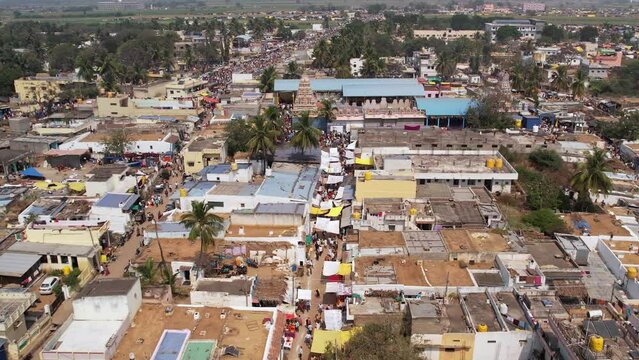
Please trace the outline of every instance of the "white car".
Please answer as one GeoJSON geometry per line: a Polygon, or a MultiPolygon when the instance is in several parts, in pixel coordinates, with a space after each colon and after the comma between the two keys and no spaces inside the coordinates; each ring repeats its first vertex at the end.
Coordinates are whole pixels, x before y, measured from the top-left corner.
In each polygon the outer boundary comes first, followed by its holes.
{"type": "Polygon", "coordinates": [[[39,291],[41,295],[48,295],[53,293],[53,290],[55,286],[59,283],[60,279],[59,277],[51,276],[52,277],[47,277],[42,283],[40,287],[39,291]]]}

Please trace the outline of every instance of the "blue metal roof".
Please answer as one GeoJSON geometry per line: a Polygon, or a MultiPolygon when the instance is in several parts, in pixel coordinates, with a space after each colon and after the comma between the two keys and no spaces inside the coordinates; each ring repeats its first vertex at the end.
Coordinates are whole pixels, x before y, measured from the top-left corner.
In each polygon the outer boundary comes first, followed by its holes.
{"type": "Polygon", "coordinates": [[[259,189],[258,194],[262,196],[266,196],[284,198],[289,198],[303,200],[308,200],[313,192],[318,176],[318,168],[312,167],[304,166],[296,171],[277,170],[273,170],[272,175],[266,178],[259,189]]]}
{"type": "MultiPolygon", "coordinates": [[[[314,79],[310,80],[311,90],[318,92],[342,92],[344,87],[350,86],[385,87],[395,85],[419,85],[417,79],[380,78],[366,79],[341,79],[325,78],[323,79],[314,79]]],[[[277,92],[290,92],[298,90],[300,80],[296,79],[281,79],[275,80],[274,91],[277,92]]],[[[423,90],[421,95],[411,95],[414,96],[423,96],[423,90]]]]}
{"type": "Polygon", "coordinates": [[[415,97],[424,96],[424,89],[422,85],[416,84],[377,84],[373,85],[346,85],[343,87],[342,96],[347,97],[415,97]]]}
{"type": "Polygon", "coordinates": [[[216,182],[206,181],[200,181],[191,186],[188,190],[188,196],[191,197],[200,197],[204,196],[207,192],[214,188],[217,184],[216,182]]]}
{"type": "Polygon", "coordinates": [[[148,120],[158,121],[171,122],[176,122],[178,118],[168,116],[152,115],[143,115],[138,117],[139,119],[148,120]]]}
{"type": "Polygon", "coordinates": [[[159,222],[157,223],[158,227],[158,232],[165,232],[178,233],[189,232],[190,230],[186,228],[186,226],[178,222],[159,222]]]}
{"type": "MultiPolygon", "coordinates": [[[[210,165],[205,167],[198,173],[200,176],[204,176],[207,174],[228,174],[231,170],[231,163],[225,163],[223,164],[210,165]]],[[[246,169],[251,165],[248,163],[237,163],[238,169],[246,169]]]]}
{"type": "Polygon", "coordinates": [[[419,110],[425,111],[426,116],[464,116],[470,107],[474,105],[474,100],[470,98],[416,98],[416,103],[419,110]]]}
{"type": "Polygon", "coordinates": [[[95,206],[98,207],[119,208],[122,203],[122,210],[129,210],[134,203],[139,199],[139,195],[135,194],[121,193],[106,193],[101,199],[96,202],[95,206]]]}

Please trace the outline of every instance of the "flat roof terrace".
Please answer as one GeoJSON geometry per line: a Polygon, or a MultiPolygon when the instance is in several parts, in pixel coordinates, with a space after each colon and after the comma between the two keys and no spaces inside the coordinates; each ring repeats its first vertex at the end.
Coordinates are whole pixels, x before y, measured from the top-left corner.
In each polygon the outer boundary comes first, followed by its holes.
{"type": "Polygon", "coordinates": [[[417,259],[409,257],[387,256],[382,258],[372,257],[359,257],[355,259],[355,268],[360,277],[354,281],[360,284],[401,284],[409,286],[428,286],[421,266],[417,264],[417,259]]]}
{"type": "Polygon", "coordinates": [[[488,301],[486,294],[482,293],[470,293],[464,295],[464,301],[469,313],[473,320],[475,326],[479,326],[480,324],[484,324],[488,326],[488,331],[501,331],[501,327],[497,318],[497,316],[493,308],[488,301]]]}
{"type": "Polygon", "coordinates": [[[495,167],[489,168],[486,163],[490,159],[495,159],[497,155],[411,155],[410,158],[413,166],[413,170],[417,173],[421,172],[432,173],[478,173],[482,174],[499,173],[513,173],[513,171],[504,159],[504,166],[500,168],[495,167]]]}
{"type": "Polygon", "coordinates": [[[512,250],[503,236],[495,232],[483,230],[458,230],[446,229],[441,231],[441,235],[447,246],[450,252],[504,252],[512,250]]]}
{"type": "Polygon", "coordinates": [[[577,267],[567,259],[564,253],[555,242],[539,242],[532,244],[526,244],[528,253],[532,255],[543,271],[552,270],[565,270],[576,269],[577,267]]]}
{"type": "Polygon", "coordinates": [[[253,360],[262,360],[268,333],[261,321],[265,318],[272,318],[272,314],[267,312],[247,311],[205,307],[174,307],[172,312],[165,311],[165,305],[143,304],[133,321],[133,325],[126,332],[113,357],[114,360],[129,360],[129,353],[134,352],[137,358],[150,358],[165,329],[187,329],[191,331],[189,341],[198,340],[216,341],[219,346],[234,346],[240,349],[240,355],[234,359],[253,360]],[[194,320],[194,312],[200,312],[199,320],[194,320]],[[219,316],[224,312],[227,316],[223,319],[219,316]]]}
{"type": "Polygon", "coordinates": [[[574,213],[564,216],[564,221],[571,230],[571,233],[575,235],[581,235],[586,232],[593,236],[631,236],[630,232],[621,226],[621,222],[612,215],[606,214],[574,213]]]}

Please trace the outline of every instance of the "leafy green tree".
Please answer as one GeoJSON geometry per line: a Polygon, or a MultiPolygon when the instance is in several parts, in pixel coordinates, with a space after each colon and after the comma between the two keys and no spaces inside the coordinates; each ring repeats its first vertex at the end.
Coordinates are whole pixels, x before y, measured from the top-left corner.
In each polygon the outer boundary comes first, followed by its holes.
{"type": "Polygon", "coordinates": [[[522,218],[523,222],[537,228],[544,233],[551,235],[557,232],[565,232],[566,226],[563,220],[558,216],[557,216],[553,210],[546,208],[536,210],[526,215],[522,218]]]}
{"type": "Polygon", "coordinates": [[[313,67],[321,69],[332,67],[333,63],[331,47],[327,40],[321,39],[315,46],[313,50],[313,67]]]}
{"type": "Polygon", "coordinates": [[[321,134],[321,131],[313,126],[310,117],[309,112],[303,112],[297,121],[293,125],[294,134],[291,140],[291,143],[295,148],[300,149],[303,155],[306,149],[317,148],[320,146],[319,142],[321,134]]]}
{"type": "Polygon", "coordinates": [[[475,101],[473,105],[470,106],[466,114],[468,126],[479,129],[504,129],[513,125],[513,119],[506,113],[501,111],[505,100],[502,95],[498,93],[490,92],[475,101]]]}
{"type": "Polygon", "coordinates": [[[378,14],[385,10],[387,6],[385,5],[387,4],[379,3],[375,3],[377,4],[372,4],[367,6],[367,12],[370,14],[378,14]]]}
{"type": "Polygon", "coordinates": [[[224,228],[223,224],[224,220],[219,216],[209,212],[211,210],[208,203],[193,201],[191,205],[192,210],[182,214],[180,223],[186,226],[190,230],[189,235],[190,240],[194,241],[199,238],[200,242],[200,252],[198,262],[202,266],[207,266],[207,257],[205,256],[207,249],[211,246],[215,247],[215,240],[217,236],[224,228]]]}
{"type": "Polygon", "coordinates": [[[104,147],[104,154],[112,156],[123,156],[126,152],[131,142],[128,135],[124,129],[114,129],[109,136],[102,140],[102,144],[104,147]]]}
{"type": "Polygon", "coordinates": [[[496,35],[496,40],[501,43],[508,42],[506,41],[519,39],[521,37],[521,33],[515,27],[511,26],[502,26],[497,30],[496,35]]]}
{"type": "Polygon", "coordinates": [[[276,71],[273,66],[268,66],[263,72],[260,76],[260,92],[266,93],[273,92],[274,87],[274,83],[277,77],[276,71]]]}
{"type": "Polygon", "coordinates": [[[14,91],[14,81],[19,78],[23,76],[23,72],[19,66],[11,64],[7,65],[0,64],[0,96],[9,96],[13,95],[14,91]]]}
{"type": "Polygon", "coordinates": [[[599,36],[599,32],[597,28],[593,26],[586,26],[582,28],[581,28],[579,32],[579,41],[595,42],[597,37],[599,36]]]}
{"type": "Polygon", "coordinates": [[[62,43],[53,47],[49,52],[49,66],[50,70],[57,72],[68,72],[74,70],[74,60],[77,55],[78,51],[77,47],[72,44],[66,43],[62,43]]]}
{"type": "Polygon", "coordinates": [[[262,161],[262,172],[266,170],[267,156],[275,154],[275,140],[279,135],[278,131],[274,129],[273,124],[262,116],[255,116],[250,124],[250,137],[247,144],[248,151],[250,152],[253,157],[259,157],[262,161]]]}
{"type": "Polygon", "coordinates": [[[243,152],[248,151],[248,143],[251,138],[251,131],[247,131],[250,125],[246,121],[242,119],[233,119],[227,123],[225,127],[225,131],[227,138],[227,155],[232,156],[237,152],[243,152]]]}
{"type": "Polygon", "coordinates": [[[277,137],[283,135],[284,131],[284,124],[282,120],[281,115],[277,107],[273,106],[270,106],[265,109],[263,113],[263,117],[270,123],[270,125],[277,134],[277,137]]]}
{"type": "Polygon", "coordinates": [[[528,155],[528,159],[537,167],[541,169],[548,169],[557,171],[562,167],[563,161],[561,157],[557,152],[553,150],[543,149],[537,149],[532,152],[528,155]]]}
{"type": "Polygon", "coordinates": [[[627,115],[614,122],[599,122],[598,125],[603,136],[609,139],[634,141],[639,139],[639,113],[635,112],[627,115]]]}
{"type": "Polygon", "coordinates": [[[551,24],[544,26],[541,35],[543,37],[541,38],[553,43],[561,42],[565,38],[565,34],[564,29],[556,25],[551,24]]]}
{"type": "Polygon", "coordinates": [[[389,359],[402,360],[411,360],[418,359],[419,355],[417,349],[412,346],[409,338],[401,335],[401,331],[396,324],[387,323],[381,324],[377,323],[365,324],[362,329],[358,331],[340,348],[330,345],[323,357],[327,359],[375,360],[385,360],[389,359]]]}
{"type": "Polygon", "coordinates": [[[595,194],[608,194],[612,187],[612,182],[604,172],[611,170],[611,160],[607,159],[606,151],[595,147],[592,153],[586,156],[586,161],[578,164],[576,172],[571,179],[571,185],[579,194],[579,199],[589,199],[591,192],[595,194]]]}
{"type": "Polygon", "coordinates": [[[538,210],[544,208],[567,210],[570,208],[569,200],[561,188],[557,185],[555,181],[542,173],[537,171],[532,170],[522,166],[517,166],[516,169],[519,175],[518,181],[522,186],[526,193],[526,203],[527,207],[533,210],[538,210]]]}
{"type": "Polygon", "coordinates": [[[121,72],[120,64],[113,55],[108,55],[103,59],[99,70],[99,74],[102,82],[102,87],[107,91],[117,91],[119,88],[119,82],[121,78],[122,73],[121,72]]]}

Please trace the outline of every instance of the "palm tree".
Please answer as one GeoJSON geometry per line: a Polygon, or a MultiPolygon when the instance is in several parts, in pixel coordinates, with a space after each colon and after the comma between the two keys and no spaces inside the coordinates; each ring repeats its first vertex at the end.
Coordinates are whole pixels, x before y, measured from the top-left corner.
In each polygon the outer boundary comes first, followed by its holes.
{"type": "Polygon", "coordinates": [[[119,65],[117,61],[113,55],[107,55],[103,60],[99,70],[99,74],[102,81],[102,85],[106,91],[117,91],[118,84],[121,74],[119,65]]]}
{"type": "Polygon", "coordinates": [[[521,64],[516,64],[513,68],[513,69],[510,75],[511,77],[512,84],[512,88],[515,90],[520,91],[524,88],[525,84],[525,79],[524,70],[521,64]]]}
{"type": "Polygon", "coordinates": [[[149,257],[143,265],[136,267],[136,271],[140,276],[142,285],[149,285],[154,283],[157,273],[158,268],[155,265],[154,260],[149,257]]]}
{"type": "Polygon", "coordinates": [[[300,79],[302,70],[296,61],[290,61],[287,65],[287,69],[285,74],[284,77],[286,79],[300,79]]]}
{"type": "Polygon", "coordinates": [[[586,87],[587,75],[585,71],[579,70],[576,74],[571,85],[572,94],[574,98],[579,99],[585,95],[586,87]]]}
{"type": "Polygon", "coordinates": [[[611,160],[606,157],[606,151],[598,148],[595,148],[592,154],[587,155],[585,162],[578,164],[576,172],[571,179],[571,185],[575,190],[579,192],[579,198],[583,199],[589,196],[590,192],[597,194],[599,193],[608,194],[612,187],[611,181],[604,172],[611,170],[610,169],[611,160]]]}
{"type": "Polygon", "coordinates": [[[265,172],[268,153],[272,155],[275,153],[275,140],[278,135],[278,131],[274,129],[271,121],[267,121],[264,116],[256,116],[251,123],[250,133],[251,135],[247,145],[249,151],[253,157],[257,156],[261,158],[263,163],[262,172],[265,172]]]}
{"type": "Polygon", "coordinates": [[[457,59],[455,55],[448,51],[444,51],[439,54],[435,67],[437,71],[442,78],[446,79],[450,79],[454,74],[456,69],[457,63],[457,59]]]}
{"type": "Polygon", "coordinates": [[[263,117],[270,122],[272,127],[277,133],[277,137],[281,136],[284,131],[284,124],[281,117],[279,110],[274,106],[270,106],[263,111],[263,117]]]}
{"type": "Polygon", "coordinates": [[[291,139],[291,143],[295,148],[300,149],[303,155],[306,149],[315,148],[319,147],[319,142],[321,134],[321,131],[313,126],[308,111],[304,111],[300,116],[297,122],[293,126],[295,133],[291,139]]]}
{"type": "Polygon", "coordinates": [[[318,111],[318,117],[320,117],[325,119],[329,122],[330,122],[335,119],[334,108],[334,104],[332,100],[328,99],[323,99],[320,101],[320,105],[318,111]]]}
{"type": "Polygon", "coordinates": [[[95,71],[93,65],[88,58],[83,56],[76,59],[76,65],[78,68],[78,77],[89,83],[95,81],[95,71]]]}
{"type": "Polygon", "coordinates": [[[198,237],[200,240],[200,250],[199,261],[200,265],[206,265],[207,258],[204,256],[206,251],[209,246],[215,246],[215,239],[218,233],[224,229],[222,218],[208,211],[210,210],[208,203],[194,201],[192,204],[192,210],[184,213],[181,217],[180,223],[184,225],[190,230],[189,235],[189,239],[195,241],[198,237]]]}
{"type": "Polygon", "coordinates": [[[260,77],[260,90],[264,93],[268,93],[273,91],[274,87],[274,82],[277,76],[275,68],[272,66],[268,66],[264,71],[260,77]]]}
{"type": "Polygon", "coordinates": [[[568,76],[568,68],[566,65],[562,65],[557,68],[557,73],[555,77],[552,82],[554,88],[558,91],[564,91],[568,89],[570,85],[569,79],[568,76]]]}

